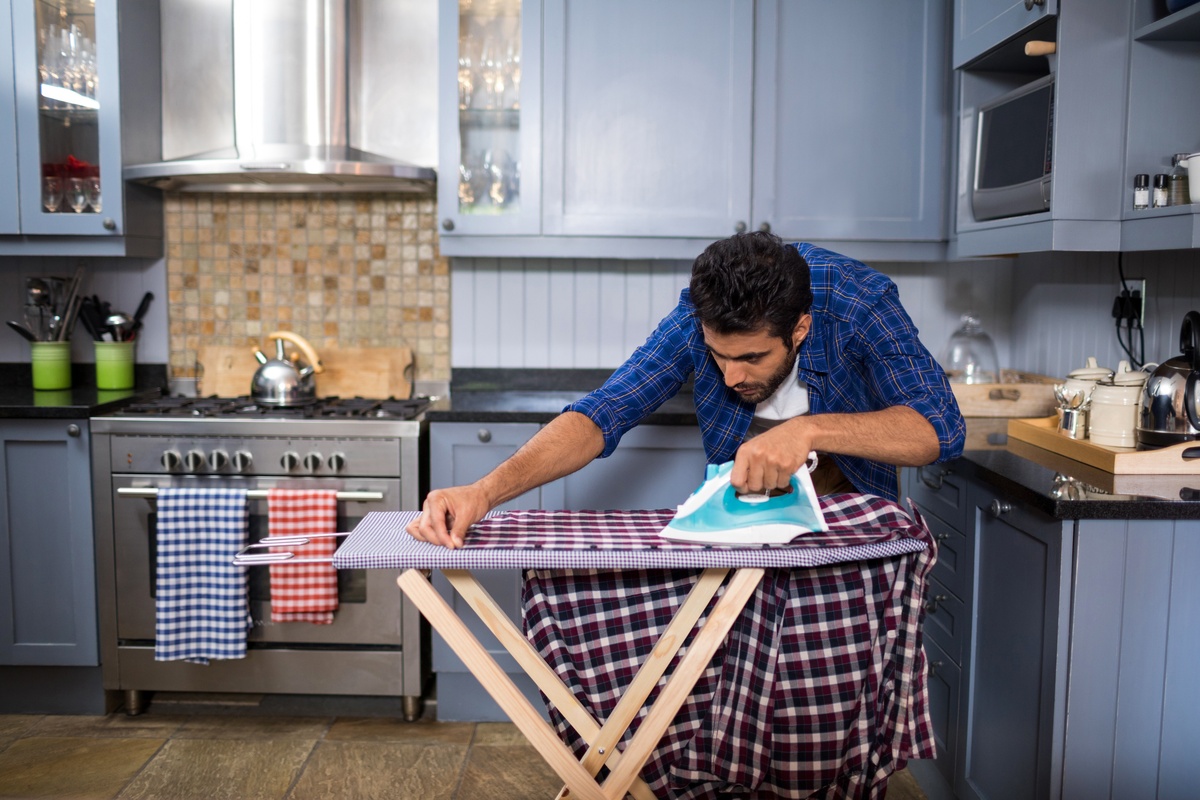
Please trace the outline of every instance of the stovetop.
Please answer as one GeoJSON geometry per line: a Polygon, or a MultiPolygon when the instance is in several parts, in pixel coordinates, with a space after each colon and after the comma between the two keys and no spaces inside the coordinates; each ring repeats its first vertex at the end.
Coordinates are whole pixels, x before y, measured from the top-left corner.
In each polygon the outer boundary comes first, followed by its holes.
{"type": "Polygon", "coordinates": [[[280,419],[357,420],[413,420],[430,405],[431,399],[427,397],[375,399],[356,397],[351,398],[329,397],[301,406],[283,407],[260,404],[248,396],[234,398],[165,396],[143,403],[136,403],[123,408],[112,416],[145,418],[150,417],[194,418],[280,419]]]}

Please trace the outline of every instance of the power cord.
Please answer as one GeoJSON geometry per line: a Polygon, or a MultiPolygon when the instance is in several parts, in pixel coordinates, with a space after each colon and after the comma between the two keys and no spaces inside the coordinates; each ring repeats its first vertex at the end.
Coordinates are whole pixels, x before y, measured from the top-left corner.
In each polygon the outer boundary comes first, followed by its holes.
{"type": "Polygon", "coordinates": [[[1112,312],[1116,328],[1116,336],[1119,346],[1129,359],[1133,369],[1140,369],[1144,363],[1145,354],[1144,329],[1141,310],[1143,301],[1140,291],[1135,289],[1131,293],[1123,268],[1123,253],[1118,253],[1118,270],[1122,291],[1114,300],[1112,312]],[[1134,338],[1135,330],[1138,336],[1136,356],[1134,338]]]}

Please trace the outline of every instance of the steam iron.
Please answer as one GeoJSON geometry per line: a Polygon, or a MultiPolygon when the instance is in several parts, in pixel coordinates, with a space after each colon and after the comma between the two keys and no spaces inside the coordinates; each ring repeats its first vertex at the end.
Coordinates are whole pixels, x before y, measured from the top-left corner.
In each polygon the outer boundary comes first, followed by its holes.
{"type": "Polygon", "coordinates": [[[781,494],[738,494],[731,482],[733,461],[707,466],[705,482],[679,507],[674,517],[659,534],[669,540],[719,545],[750,546],[768,544],[786,544],[800,535],[828,529],[809,473],[816,465],[816,453],[810,453],[809,465],[803,466],[790,478],[789,491],[781,494]]]}

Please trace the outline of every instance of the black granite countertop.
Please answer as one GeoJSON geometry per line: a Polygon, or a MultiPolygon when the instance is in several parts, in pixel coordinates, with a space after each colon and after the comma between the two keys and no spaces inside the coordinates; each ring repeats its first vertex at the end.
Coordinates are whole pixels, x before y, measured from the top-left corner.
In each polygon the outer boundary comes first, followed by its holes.
{"type": "Polygon", "coordinates": [[[62,390],[34,390],[31,384],[29,364],[0,364],[0,418],[49,419],[78,419],[112,412],[132,402],[160,395],[167,384],[165,365],[137,365],[135,372],[135,388],[130,390],[99,390],[94,385],[94,369],[89,365],[73,365],[71,388],[62,390]]]}
{"type": "MultiPolygon", "coordinates": [[[[968,446],[961,458],[947,466],[954,471],[994,487],[1013,500],[1060,519],[1200,519],[1200,463],[1195,475],[1115,475],[1021,442],[1010,443],[1005,432],[1007,419],[968,419],[968,446]]],[[[455,369],[449,398],[439,399],[425,415],[431,423],[452,421],[488,423],[517,422],[545,423],[557,416],[564,406],[601,384],[609,376],[609,370],[561,370],[455,369]]],[[[652,424],[696,425],[690,390],[682,391],[646,421],[652,424]]]]}

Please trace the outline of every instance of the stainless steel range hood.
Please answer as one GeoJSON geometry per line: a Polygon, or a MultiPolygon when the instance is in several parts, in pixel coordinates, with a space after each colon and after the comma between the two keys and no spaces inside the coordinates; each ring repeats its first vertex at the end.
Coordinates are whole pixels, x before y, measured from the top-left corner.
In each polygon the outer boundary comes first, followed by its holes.
{"type": "Polygon", "coordinates": [[[126,166],[123,177],[169,191],[244,192],[434,192],[435,171],[420,163],[436,164],[436,5],[428,0],[162,0],[163,162],[126,166]],[[367,151],[373,129],[389,153],[413,153],[412,161],[367,151]]]}

